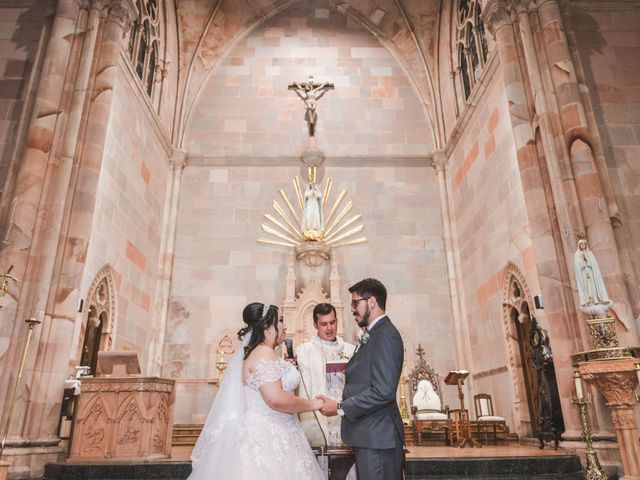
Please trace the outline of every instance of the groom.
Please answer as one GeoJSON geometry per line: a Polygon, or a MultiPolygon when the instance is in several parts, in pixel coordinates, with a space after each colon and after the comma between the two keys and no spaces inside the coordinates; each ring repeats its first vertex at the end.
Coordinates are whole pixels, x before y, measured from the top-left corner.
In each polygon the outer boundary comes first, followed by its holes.
{"type": "Polygon", "coordinates": [[[321,413],[328,416],[339,415],[343,418],[341,430],[343,440],[354,448],[358,478],[368,480],[398,480],[402,479],[403,447],[404,439],[402,422],[396,399],[396,394],[403,363],[404,349],[401,336],[385,313],[387,290],[378,279],[367,278],[348,288],[352,296],[351,310],[358,325],[365,330],[360,345],[347,365],[345,386],[342,403],[326,397],[321,413]]]}

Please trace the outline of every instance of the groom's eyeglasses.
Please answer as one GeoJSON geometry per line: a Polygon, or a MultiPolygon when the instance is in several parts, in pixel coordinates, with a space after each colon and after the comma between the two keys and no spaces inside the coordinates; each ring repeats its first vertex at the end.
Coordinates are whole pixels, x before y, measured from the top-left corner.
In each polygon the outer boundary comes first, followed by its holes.
{"type": "Polygon", "coordinates": [[[371,297],[364,297],[362,298],[355,299],[351,301],[351,307],[355,309],[358,305],[360,301],[367,300],[371,297]]]}

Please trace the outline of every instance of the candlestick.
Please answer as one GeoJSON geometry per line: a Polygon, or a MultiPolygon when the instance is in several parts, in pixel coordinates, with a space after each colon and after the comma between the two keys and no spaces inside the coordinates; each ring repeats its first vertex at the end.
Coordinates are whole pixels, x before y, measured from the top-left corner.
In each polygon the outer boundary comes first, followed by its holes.
{"type": "Polygon", "coordinates": [[[218,371],[218,383],[219,387],[221,385],[223,373],[227,366],[227,362],[224,357],[224,351],[220,350],[218,351],[219,357],[218,361],[216,361],[216,367],[218,371]]]}
{"type": "Polygon", "coordinates": [[[582,380],[579,372],[575,370],[574,375],[574,380],[576,391],[576,395],[578,399],[580,399],[584,398],[584,396],[582,386],[582,380]]]}
{"type": "MultiPolygon", "coordinates": [[[[582,428],[582,437],[586,444],[586,480],[608,480],[608,478],[602,469],[596,452],[593,448],[591,426],[588,414],[588,406],[591,402],[591,397],[586,397],[584,398],[572,398],[571,402],[578,406],[582,428]]],[[[580,378],[579,373],[575,371],[574,377],[580,378]]]]}
{"type": "Polygon", "coordinates": [[[0,446],[0,456],[4,450],[11,422],[21,380],[28,352],[29,345],[34,327],[42,321],[33,318],[25,319],[28,327],[20,364],[18,369],[16,381],[12,394],[5,425],[3,437],[0,446]]]}
{"type": "Polygon", "coordinates": [[[13,281],[17,283],[19,281],[14,277],[10,275],[10,274],[14,267],[12,264],[5,273],[0,274],[0,310],[3,306],[3,300],[4,296],[8,293],[9,284],[9,280],[13,281]]]}

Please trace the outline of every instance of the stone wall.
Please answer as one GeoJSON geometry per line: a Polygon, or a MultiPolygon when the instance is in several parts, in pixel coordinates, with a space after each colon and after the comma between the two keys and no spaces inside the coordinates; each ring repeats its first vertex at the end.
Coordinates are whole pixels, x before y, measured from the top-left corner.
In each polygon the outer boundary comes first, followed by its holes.
{"type": "MultiPolygon", "coordinates": [[[[263,214],[271,212],[271,203],[281,188],[293,194],[292,178],[299,173],[299,166],[292,163],[263,165],[245,158],[246,165],[190,165],[184,171],[177,234],[170,317],[167,332],[164,374],[178,379],[177,423],[203,423],[215,388],[205,380],[213,378],[216,344],[224,334],[234,334],[242,325],[241,310],[251,300],[281,304],[284,298],[289,248],[257,244],[263,214]]],[[[389,292],[387,311],[405,339],[409,365],[413,364],[415,348],[419,342],[425,347],[428,361],[443,375],[454,364],[449,300],[443,246],[437,182],[431,167],[423,164],[374,165],[365,161],[363,165],[328,165],[326,174],[334,180],[334,195],[344,188],[354,202],[353,214],[361,214],[368,243],[336,249],[342,285],[341,299],[346,306],[350,300],[349,286],[366,276],[375,276],[385,283],[389,292]]],[[[345,308],[345,339],[352,339],[355,328],[349,310],[345,308]]]]}
{"type": "Polygon", "coordinates": [[[221,64],[213,70],[188,118],[184,146],[192,155],[291,156],[300,154],[307,135],[303,102],[287,86],[293,81],[304,82],[313,74],[316,82],[334,82],[336,89],[327,93],[318,103],[318,143],[328,156],[378,155],[428,155],[434,148],[433,135],[426,121],[425,112],[401,66],[377,39],[351,18],[327,8],[313,8],[306,2],[300,2],[261,24],[236,44],[221,64]]]}
{"type": "MultiPolygon", "coordinates": [[[[31,113],[30,96],[38,85],[32,76],[38,72],[34,70],[34,64],[41,59],[47,40],[41,41],[41,36],[51,22],[50,9],[35,5],[38,2],[25,2],[25,6],[8,8],[4,7],[0,8],[0,196],[4,194],[4,190],[8,185],[7,181],[12,160],[23,134],[20,124],[30,121],[31,113]],[[42,49],[38,48],[42,41],[42,49]]],[[[3,210],[8,205],[2,205],[3,210]]]]}
{"type": "MultiPolygon", "coordinates": [[[[580,63],[600,135],[609,176],[622,222],[623,234],[636,278],[640,276],[640,81],[640,6],[636,4],[609,6],[604,10],[597,2],[584,2],[577,6],[571,6],[569,20],[580,63]]],[[[640,293],[636,288],[636,299],[640,293]]]]}
{"type": "Polygon", "coordinates": [[[505,339],[506,331],[503,319],[502,287],[508,262],[512,262],[529,278],[536,278],[535,266],[524,199],[500,66],[488,80],[489,87],[478,95],[474,111],[463,113],[464,123],[457,126],[461,133],[449,157],[449,171],[462,280],[467,316],[463,321],[467,323],[473,365],[462,366],[472,372],[474,393],[488,393],[492,395],[495,411],[506,419],[511,428],[518,428],[514,423],[516,408],[527,409],[525,397],[522,405],[514,405],[514,399],[518,397],[508,366],[519,362],[519,352],[513,352],[518,358],[510,358],[505,339]]]}
{"type": "Polygon", "coordinates": [[[98,271],[106,264],[110,264],[114,271],[117,294],[117,307],[114,344],[113,349],[138,350],[141,365],[146,365],[152,339],[153,321],[152,317],[154,297],[156,293],[169,155],[163,147],[166,142],[150,120],[147,106],[133,83],[138,81],[122,65],[114,97],[114,102],[99,183],[95,212],[81,291],[84,296],[98,271]]]}
{"type": "MultiPolygon", "coordinates": [[[[283,302],[289,249],[257,244],[263,214],[268,213],[280,187],[292,193],[291,179],[301,173],[298,158],[308,138],[303,103],[287,86],[293,81],[306,81],[311,74],[318,82],[331,81],[336,86],[318,102],[318,145],[327,155],[327,175],[333,177],[335,193],[345,187],[354,203],[354,213],[361,213],[369,243],[336,251],[342,283],[343,303],[349,305],[348,286],[366,276],[379,277],[389,289],[388,312],[407,341],[408,367],[412,367],[418,342],[424,346],[428,360],[442,375],[455,366],[453,337],[437,179],[427,157],[435,145],[423,108],[406,74],[387,48],[352,18],[327,8],[313,8],[310,2],[300,2],[261,24],[236,44],[210,76],[188,118],[184,146],[190,156],[181,189],[172,289],[163,374],[177,378],[177,423],[203,423],[215,391],[212,380],[217,342],[226,334],[234,334],[242,326],[241,309],[251,301],[283,302]]],[[[345,338],[350,339],[355,331],[349,309],[345,307],[345,338]]]]}

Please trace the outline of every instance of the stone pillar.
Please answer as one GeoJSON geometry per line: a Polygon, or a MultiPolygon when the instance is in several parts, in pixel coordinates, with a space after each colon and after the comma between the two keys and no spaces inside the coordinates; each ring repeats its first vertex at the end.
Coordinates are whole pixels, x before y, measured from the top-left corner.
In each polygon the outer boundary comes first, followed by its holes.
{"type": "MultiPolygon", "coordinates": [[[[472,364],[468,319],[464,302],[462,298],[463,289],[461,283],[459,263],[456,255],[458,250],[455,241],[457,234],[455,233],[454,216],[451,211],[451,203],[449,183],[449,168],[448,159],[444,151],[438,150],[433,153],[432,164],[438,179],[441,211],[444,233],[444,241],[449,288],[454,328],[456,354],[455,356],[458,368],[468,368],[472,364]]],[[[470,376],[466,383],[471,388],[473,384],[473,380],[470,376]]]]}
{"type": "Polygon", "coordinates": [[[541,0],[538,5],[538,14],[546,56],[547,66],[553,86],[565,145],[568,150],[582,218],[589,240],[591,248],[604,266],[602,273],[610,296],[616,304],[614,311],[630,333],[622,336],[623,343],[632,343],[637,337],[637,330],[631,310],[631,301],[626,285],[612,226],[610,214],[601,177],[596,164],[592,146],[592,138],[581,96],[574,64],[564,30],[560,8],[557,0],[541,0]]]}
{"type": "Polygon", "coordinates": [[[24,430],[24,434],[36,441],[56,441],[57,410],[61,401],[64,382],[68,374],[68,363],[79,295],[79,288],[83,270],[95,203],[97,187],[114,88],[117,78],[117,67],[124,44],[124,33],[126,28],[135,17],[135,6],[132,0],[109,0],[105,2],[107,15],[103,26],[92,96],[80,159],[80,170],[75,184],[70,187],[73,192],[67,229],[60,232],[63,238],[56,263],[60,266],[53,276],[40,342],[41,355],[37,357],[33,371],[33,377],[24,430]]]}
{"type": "MultiPolygon", "coordinates": [[[[14,198],[17,203],[9,225],[7,247],[3,249],[0,255],[0,265],[14,264],[13,275],[24,281],[27,267],[27,261],[50,154],[59,122],[64,119],[63,98],[66,76],[79,19],[79,2],[75,0],[59,0],[50,34],[35,102],[34,115],[28,128],[25,147],[16,180],[14,198]]],[[[14,287],[9,292],[10,296],[17,300],[19,295],[18,287],[14,287]]]]}
{"type": "Polygon", "coordinates": [[[569,401],[572,389],[572,371],[568,353],[582,346],[581,338],[587,339],[586,331],[581,333],[568,274],[569,270],[558,230],[552,223],[551,219],[556,213],[555,208],[550,208],[554,203],[554,197],[545,185],[550,180],[542,175],[547,170],[540,163],[546,161],[537,146],[533,128],[535,109],[530,100],[528,78],[524,76],[526,66],[531,68],[530,62],[525,66],[521,64],[519,45],[515,25],[515,10],[509,7],[506,0],[485,1],[482,15],[486,26],[495,37],[503,75],[520,175],[531,233],[531,239],[535,257],[535,273],[530,278],[535,289],[539,288],[545,300],[545,311],[535,312],[540,324],[551,332],[551,346],[554,352],[555,366],[568,436],[579,437],[580,427],[578,418],[570,414],[572,408],[569,401]]]}
{"type": "Polygon", "coordinates": [[[639,363],[637,358],[623,358],[609,360],[587,361],[578,363],[578,370],[585,381],[594,385],[604,397],[610,410],[613,423],[615,428],[624,471],[624,480],[640,480],[640,443],[638,439],[638,427],[636,423],[634,408],[636,404],[634,396],[635,390],[638,386],[638,379],[634,364],[639,363]]]}
{"type": "Polygon", "coordinates": [[[149,357],[149,366],[146,374],[160,376],[164,362],[164,348],[171,290],[172,271],[174,262],[175,242],[179,202],[183,171],[187,163],[187,152],[183,150],[175,150],[170,160],[170,173],[167,182],[167,191],[164,208],[163,231],[161,248],[162,256],[160,264],[159,280],[155,303],[154,316],[156,323],[154,334],[154,339],[149,357]]]}
{"type": "MultiPolygon", "coordinates": [[[[52,152],[46,177],[44,194],[39,206],[39,213],[35,225],[28,261],[30,268],[27,286],[22,294],[23,307],[34,312],[45,312],[50,307],[47,301],[51,292],[52,278],[56,264],[59,260],[57,254],[73,169],[74,157],[81,125],[94,56],[102,6],[102,1],[98,0],[91,4],[89,16],[87,21],[74,82],[64,130],[61,134],[60,147],[52,152]]],[[[67,334],[67,329],[53,329],[53,324],[43,324],[36,337],[41,345],[47,344],[48,356],[58,356],[66,378],[68,363],[68,338],[54,336],[58,333],[67,334]]],[[[54,431],[57,424],[57,418],[49,418],[45,436],[38,435],[38,442],[57,443],[57,438],[54,431]]],[[[67,323],[73,328],[72,319],[67,319],[67,323]]],[[[47,359],[45,364],[51,366],[51,362],[47,359]]]]}
{"type": "MultiPolygon", "coordinates": [[[[0,388],[4,407],[0,415],[4,426],[24,342],[25,319],[32,316],[42,320],[46,295],[37,295],[40,286],[37,280],[40,266],[34,256],[38,245],[38,240],[44,233],[39,230],[46,213],[46,203],[50,177],[55,176],[57,161],[55,154],[61,135],[68,123],[68,98],[65,94],[72,88],[77,39],[87,17],[80,9],[79,0],[59,0],[57,5],[46,50],[39,84],[35,94],[34,114],[28,126],[25,149],[20,162],[14,190],[15,209],[7,226],[7,242],[0,255],[0,265],[14,265],[13,273],[21,282],[17,285],[10,285],[9,298],[4,298],[7,305],[0,313],[0,327],[3,331],[0,352],[0,388]]],[[[20,394],[9,430],[7,445],[3,453],[12,462],[11,475],[26,478],[30,475],[30,470],[41,470],[44,461],[57,458],[63,450],[56,446],[58,442],[46,442],[33,446],[21,429],[31,390],[23,387],[24,383],[30,384],[30,368],[38,350],[36,343],[41,331],[40,325],[35,332],[27,360],[23,381],[19,387],[20,394]],[[39,459],[31,456],[37,450],[39,459]]],[[[56,244],[46,252],[40,251],[39,256],[55,256],[56,244]]]]}

